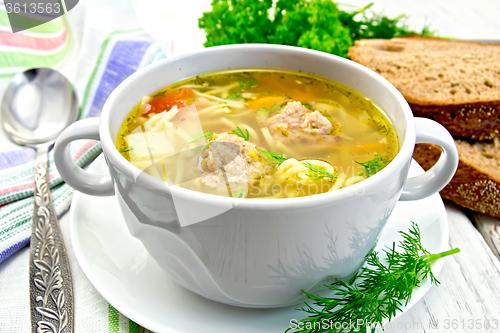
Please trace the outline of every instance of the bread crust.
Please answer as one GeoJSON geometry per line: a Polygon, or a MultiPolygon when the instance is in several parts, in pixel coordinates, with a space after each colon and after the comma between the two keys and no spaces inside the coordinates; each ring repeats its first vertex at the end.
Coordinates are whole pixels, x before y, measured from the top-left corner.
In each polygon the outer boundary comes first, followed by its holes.
{"type": "MultiPolygon", "coordinates": [[[[450,200],[463,207],[495,217],[500,219],[500,182],[493,179],[473,166],[460,159],[457,170],[453,178],[450,182],[439,194],[444,198],[450,200]]],[[[424,143],[422,144],[417,144],[412,157],[421,165],[424,170],[430,169],[437,161],[441,153],[441,149],[438,145],[424,143]]]]}
{"type": "Polygon", "coordinates": [[[415,116],[420,117],[424,117],[432,119],[443,125],[453,136],[467,138],[480,141],[485,140],[492,140],[500,136],[500,100],[499,102],[479,103],[474,103],[455,105],[440,106],[432,105],[422,105],[410,103],[410,106],[415,116]]]}
{"type": "Polygon", "coordinates": [[[354,61],[366,66],[385,77],[399,89],[409,104],[415,116],[431,118],[445,126],[453,136],[476,140],[491,140],[500,136],[500,66],[496,65],[488,68],[488,74],[477,72],[477,62],[481,62],[487,54],[500,59],[500,44],[487,44],[471,41],[448,40],[430,37],[420,37],[413,36],[394,38],[389,40],[373,39],[356,41],[354,46],[349,49],[348,56],[354,61]],[[484,91],[474,91],[475,87],[484,91]],[[479,88],[479,81],[484,81],[479,88]],[[457,65],[452,61],[457,59],[457,65]],[[433,86],[434,82],[440,87],[433,86]],[[468,63],[474,63],[476,67],[468,63]]]}

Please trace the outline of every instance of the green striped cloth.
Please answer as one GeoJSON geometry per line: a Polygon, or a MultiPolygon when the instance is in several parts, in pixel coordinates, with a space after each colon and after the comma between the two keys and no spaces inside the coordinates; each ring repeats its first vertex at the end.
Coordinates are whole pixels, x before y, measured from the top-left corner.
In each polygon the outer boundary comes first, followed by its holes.
{"type": "MultiPolygon", "coordinates": [[[[10,168],[0,171],[0,206],[0,231],[0,263],[19,250],[28,244],[31,233],[31,225],[34,201],[34,164],[29,162],[15,167],[10,168]]],[[[47,175],[51,189],[51,193],[56,210],[57,215],[60,216],[68,210],[75,189],[64,183],[55,166],[52,151],[49,155],[49,169],[47,175]]],[[[93,141],[80,141],[70,147],[70,151],[77,165],[81,167],[87,166],[92,161],[100,154],[101,150],[100,143],[93,141]]],[[[4,156],[15,153],[11,151],[1,153],[4,156]]]]}
{"type": "MultiPolygon", "coordinates": [[[[110,93],[126,78],[140,68],[165,57],[161,49],[140,27],[128,1],[109,1],[91,0],[81,1],[69,14],[32,29],[15,34],[9,33],[8,20],[2,0],[0,2],[0,97],[11,76],[31,67],[50,67],[60,70],[74,85],[81,103],[80,118],[95,117],[99,116],[103,105],[110,93]]],[[[0,300],[0,332],[30,332],[28,292],[28,248],[33,210],[34,150],[24,147],[14,147],[0,135],[0,300]]],[[[75,301],[75,332],[131,332],[144,332],[143,328],[122,315],[97,292],[80,269],[72,250],[68,226],[61,225],[71,264],[75,301]]],[[[68,210],[74,190],[63,182],[53,163],[52,153],[49,157],[49,182],[57,215],[61,216],[68,210]]],[[[77,165],[86,168],[101,152],[100,143],[82,140],[72,144],[70,151],[77,165]]]]}
{"type": "Polygon", "coordinates": [[[29,29],[29,31],[13,34],[8,33],[9,27],[9,21],[2,1],[0,4],[0,47],[2,54],[0,58],[0,77],[10,77],[20,71],[20,69],[34,67],[49,67],[57,69],[63,68],[70,58],[71,53],[75,51],[75,42],[70,25],[66,16],[60,17],[39,26],[29,29]]]}

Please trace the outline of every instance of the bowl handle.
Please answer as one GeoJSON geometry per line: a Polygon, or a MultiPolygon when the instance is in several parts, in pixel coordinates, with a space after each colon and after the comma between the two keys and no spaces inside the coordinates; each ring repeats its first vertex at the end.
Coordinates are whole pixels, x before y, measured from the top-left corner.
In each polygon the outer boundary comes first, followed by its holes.
{"type": "Polygon", "coordinates": [[[430,119],[415,117],[416,143],[431,143],[436,144],[442,147],[443,151],[437,162],[433,167],[423,174],[418,176],[407,179],[402,191],[401,196],[399,200],[406,201],[422,199],[439,191],[447,185],[454,175],[458,166],[459,158],[457,148],[453,139],[449,132],[440,124],[430,119]]]}
{"type": "Polygon", "coordinates": [[[71,125],[63,131],[56,141],[54,151],[54,160],[60,174],[64,181],[77,190],[86,194],[98,196],[108,196],[114,194],[114,187],[112,179],[109,175],[104,176],[90,173],[82,169],[75,164],[70,154],[69,146],[72,141],[83,139],[90,139],[99,140],[99,117],[81,120],[71,125]]]}

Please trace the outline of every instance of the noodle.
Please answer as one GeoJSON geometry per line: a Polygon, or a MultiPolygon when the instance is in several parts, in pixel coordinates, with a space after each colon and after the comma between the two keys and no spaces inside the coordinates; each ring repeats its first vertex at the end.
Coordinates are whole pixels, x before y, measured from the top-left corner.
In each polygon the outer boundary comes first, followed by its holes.
{"type": "Polygon", "coordinates": [[[145,122],[149,119],[143,116],[139,116],[137,119],[136,124],[139,126],[145,123],[145,122]]]}
{"type": "Polygon", "coordinates": [[[163,118],[162,121],[165,122],[169,122],[179,111],[180,110],[176,107],[174,107],[170,110],[169,110],[163,118]]]}
{"type": "Polygon", "coordinates": [[[177,160],[177,164],[175,182],[172,184],[176,185],[180,184],[184,171],[184,167],[182,166],[186,164],[182,162],[184,160],[183,156],[179,156],[179,157],[177,160]]]}
{"type": "Polygon", "coordinates": [[[221,116],[220,121],[226,125],[231,128],[235,128],[237,127],[236,124],[235,124],[227,119],[228,118],[222,117],[221,116]]]}
{"type": "Polygon", "coordinates": [[[213,114],[222,114],[220,113],[231,114],[232,112],[232,111],[228,106],[224,107],[220,109],[214,111],[213,114]]]}
{"type": "Polygon", "coordinates": [[[218,87],[213,87],[218,89],[213,89],[206,92],[209,92],[211,94],[218,94],[226,92],[228,92],[235,87],[239,86],[238,85],[238,83],[234,82],[236,83],[232,83],[226,86],[218,87]]]}
{"type": "Polygon", "coordinates": [[[345,174],[341,171],[340,170],[335,183],[334,186],[331,187],[329,191],[334,191],[339,189],[343,186],[346,179],[346,174],[345,174]]]}
{"type": "Polygon", "coordinates": [[[354,176],[349,178],[344,182],[345,187],[350,186],[359,182],[365,179],[365,177],[363,176],[354,176]]]}
{"type": "Polygon", "coordinates": [[[218,109],[226,106],[226,104],[216,104],[218,105],[213,105],[205,108],[198,111],[198,115],[202,115],[218,109]]]}
{"type": "Polygon", "coordinates": [[[245,198],[283,198],[298,197],[334,191],[364,180],[366,176],[356,176],[359,165],[377,165],[382,157],[381,169],[395,157],[399,149],[399,141],[396,130],[386,115],[369,100],[350,88],[312,75],[288,71],[249,69],[201,75],[178,82],[142,97],[124,121],[118,132],[116,145],[122,156],[144,171],[163,180],[167,174],[169,181],[191,190],[220,195],[240,195],[243,188],[245,198]],[[229,142],[233,145],[210,145],[210,142],[229,142]],[[221,168],[230,163],[230,173],[223,173],[221,168]],[[196,112],[191,112],[186,106],[196,107],[196,112]],[[157,163],[152,167],[150,159],[157,163]]]}
{"type": "Polygon", "coordinates": [[[245,124],[240,124],[239,126],[240,128],[245,129],[249,131],[250,137],[254,138],[258,138],[259,137],[257,133],[254,129],[249,126],[245,124]]]}
{"type": "Polygon", "coordinates": [[[185,84],[187,85],[182,85],[183,88],[189,88],[194,89],[192,88],[203,89],[207,89],[212,87],[202,85],[192,84],[185,84]]]}
{"type": "Polygon", "coordinates": [[[262,132],[264,137],[268,144],[272,149],[275,147],[275,143],[274,140],[271,135],[268,128],[267,127],[263,127],[262,129],[261,127],[261,132],[262,132]]]}
{"type": "Polygon", "coordinates": [[[247,116],[252,115],[256,112],[254,110],[250,110],[250,111],[233,113],[232,117],[249,117],[247,116]]]}
{"type": "Polygon", "coordinates": [[[166,111],[164,111],[162,112],[157,114],[152,117],[146,122],[145,121],[144,126],[145,130],[149,130],[156,126],[156,124],[155,123],[159,121],[166,113],[166,111]]]}
{"type": "Polygon", "coordinates": [[[186,142],[190,142],[194,140],[193,139],[188,133],[181,129],[176,129],[175,132],[178,136],[182,137],[186,142]]]}
{"type": "Polygon", "coordinates": [[[169,142],[174,143],[175,141],[174,135],[173,124],[169,122],[167,123],[166,124],[167,130],[165,131],[169,142]]]}
{"type": "Polygon", "coordinates": [[[281,171],[286,169],[287,170],[292,167],[299,161],[293,158],[289,158],[280,164],[277,168],[277,169],[281,171]]]}
{"type": "Polygon", "coordinates": [[[238,102],[233,100],[225,99],[200,92],[196,90],[193,90],[193,91],[196,95],[205,97],[205,98],[214,100],[228,104],[234,107],[242,108],[245,106],[243,102],[238,102]]]}
{"type": "Polygon", "coordinates": [[[303,160],[302,163],[309,163],[314,166],[319,167],[324,170],[328,172],[333,174],[334,173],[334,169],[333,166],[326,162],[318,160],[303,160]]]}
{"type": "Polygon", "coordinates": [[[301,163],[297,161],[290,169],[285,172],[285,175],[289,177],[299,178],[296,176],[298,176],[303,179],[305,178],[305,173],[302,177],[300,174],[307,172],[308,169],[301,163]]]}
{"type": "Polygon", "coordinates": [[[283,154],[290,156],[294,156],[296,155],[291,149],[286,146],[281,142],[276,142],[275,144],[276,148],[280,150],[283,154]]]}

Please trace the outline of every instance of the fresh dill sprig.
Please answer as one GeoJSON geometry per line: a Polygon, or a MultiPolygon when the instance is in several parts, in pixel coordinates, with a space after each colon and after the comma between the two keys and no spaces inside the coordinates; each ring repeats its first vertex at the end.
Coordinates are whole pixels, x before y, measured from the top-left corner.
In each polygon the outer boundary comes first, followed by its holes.
{"type": "Polygon", "coordinates": [[[248,80],[244,81],[244,80],[240,78],[238,79],[239,87],[235,92],[228,95],[225,99],[246,99],[240,94],[242,93],[256,85],[258,81],[252,77],[248,80]]]}
{"type": "Polygon", "coordinates": [[[314,107],[310,104],[304,103],[301,105],[311,108],[312,108],[314,107]]]}
{"type": "Polygon", "coordinates": [[[279,154],[272,152],[259,149],[259,151],[265,155],[271,163],[275,164],[279,164],[283,162],[288,159],[283,157],[283,154],[279,154]]]}
{"type": "Polygon", "coordinates": [[[238,93],[231,93],[233,94],[229,94],[225,99],[246,99],[243,96],[238,93]]]}
{"type": "Polygon", "coordinates": [[[276,103],[273,103],[269,109],[264,107],[260,107],[257,109],[265,112],[269,115],[274,112],[279,111],[281,108],[281,106],[276,103]]]}
{"type": "Polygon", "coordinates": [[[389,164],[389,161],[387,161],[378,153],[376,153],[376,155],[374,159],[364,162],[362,162],[354,161],[358,164],[364,167],[364,169],[361,173],[357,174],[361,176],[366,175],[367,177],[371,177],[382,169],[389,164]]]}
{"type": "Polygon", "coordinates": [[[250,80],[244,81],[241,79],[238,80],[241,90],[244,91],[249,89],[254,86],[258,83],[258,80],[257,80],[252,77],[250,80]]]}
{"type": "MultiPolygon", "coordinates": [[[[422,247],[419,226],[413,222],[408,232],[399,232],[404,239],[398,244],[402,252],[397,252],[395,243],[383,250],[386,257],[384,263],[379,257],[376,251],[370,252],[366,257],[366,264],[347,283],[338,280],[331,285],[326,287],[336,293],[330,298],[304,292],[307,296],[320,310],[308,304],[300,310],[310,313],[309,317],[301,320],[300,330],[295,330],[294,332],[318,333],[323,331],[324,323],[356,323],[354,331],[365,332],[374,332],[377,327],[381,327],[385,320],[390,321],[410,300],[414,288],[419,286],[425,278],[430,278],[431,284],[440,284],[431,271],[431,263],[440,258],[460,252],[458,248],[436,254],[432,254],[422,247]]],[[[343,332],[342,325],[328,325],[328,332],[343,332]]]]}
{"type": "Polygon", "coordinates": [[[213,137],[213,132],[209,131],[206,131],[202,132],[198,132],[193,140],[189,142],[189,144],[197,142],[203,140],[208,141],[212,139],[213,137]]]}
{"type": "Polygon", "coordinates": [[[121,153],[129,152],[134,150],[134,148],[132,145],[129,149],[125,150],[119,151],[121,153]]]}
{"type": "Polygon", "coordinates": [[[243,198],[245,197],[245,193],[244,189],[241,189],[241,190],[237,192],[237,193],[233,195],[233,198],[243,198]]]}
{"type": "Polygon", "coordinates": [[[389,127],[385,135],[388,136],[391,131],[391,128],[389,127]]]}
{"type": "Polygon", "coordinates": [[[246,141],[250,140],[249,139],[249,133],[248,129],[244,129],[246,130],[246,134],[240,127],[237,127],[236,129],[232,131],[233,133],[242,138],[246,141]]]}
{"type": "Polygon", "coordinates": [[[194,140],[190,141],[189,144],[195,143],[196,142],[203,141],[206,143],[203,145],[192,149],[192,151],[202,154],[205,150],[209,149],[212,142],[209,140],[212,140],[214,135],[215,134],[211,131],[206,131],[202,132],[198,132],[195,137],[194,140]]]}
{"type": "Polygon", "coordinates": [[[318,168],[314,166],[310,163],[308,162],[304,162],[306,163],[303,163],[307,168],[317,174],[307,174],[305,175],[314,179],[312,180],[329,179],[335,179],[338,177],[337,176],[322,169],[318,168]]]}

